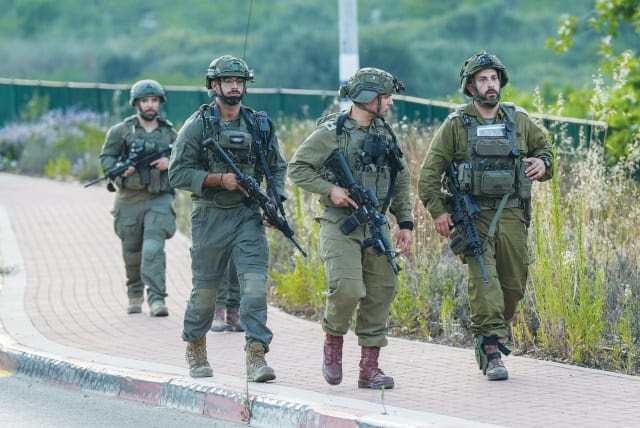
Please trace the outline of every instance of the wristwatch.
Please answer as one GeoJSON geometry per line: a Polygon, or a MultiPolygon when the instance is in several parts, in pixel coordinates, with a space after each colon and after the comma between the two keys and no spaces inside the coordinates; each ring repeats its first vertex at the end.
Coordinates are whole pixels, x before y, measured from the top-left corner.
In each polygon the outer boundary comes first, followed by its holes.
{"type": "Polygon", "coordinates": [[[546,170],[548,170],[550,169],[552,165],[550,159],[544,157],[540,159],[543,161],[543,162],[545,166],[546,170]]]}

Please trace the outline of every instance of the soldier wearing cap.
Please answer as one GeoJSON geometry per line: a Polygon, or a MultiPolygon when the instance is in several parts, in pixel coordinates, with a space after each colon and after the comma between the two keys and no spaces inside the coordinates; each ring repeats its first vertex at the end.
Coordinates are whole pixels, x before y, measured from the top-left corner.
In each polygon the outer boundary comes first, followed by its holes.
{"type": "MultiPolygon", "coordinates": [[[[122,253],[125,265],[128,300],[127,314],[141,313],[145,287],[147,287],[147,299],[151,316],[168,316],[168,310],[165,304],[166,293],[165,274],[165,240],[171,238],[176,231],[175,216],[172,207],[174,192],[169,183],[168,170],[169,160],[168,155],[151,162],[149,174],[143,175],[132,166],[119,178],[115,180],[117,191],[113,211],[115,232],[122,241],[122,253]]],[[[130,104],[137,109],[137,114],[129,117],[109,129],[100,155],[101,167],[108,172],[135,152],[149,152],[165,148],[173,143],[177,135],[171,123],[158,115],[162,104],[167,98],[161,85],[153,80],[142,80],[135,83],[130,91],[130,104]]]]}
{"type": "MultiPolygon", "coordinates": [[[[395,134],[383,118],[393,104],[392,93],[403,91],[404,85],[388,72],[375,68],[361,68],[340,89],[340,95],[349,97],[353,104],[348,111],[333,114],[319,119],[316,127],[297,150],[289,165],[289,178],[302,189],[318,194],[323,208],[317,220],[320,224],[319,252],[324,264],[328,288],[325,311],[322,324],[325,335],[322,374],[329,384],[336,385],[342,382],[342,359],[343,337],[348,332],[354,312],[356,315],[355,330],[361,350],[358,388],[394,388],[394,380],[378,367],[379,349],[387,345],[386,332],[389,309],[397,289],[398,281],[389,263],[370,246],[363,249],[362,244],[369,237],[366,223],[358,226],[347,236],[339,228],[357,205],[349,196],[348,190],[338,185],[335,178],[324,166],[326,160],[337,151],[342,152],[357,182],[375,194],[380,202],[381,215],[390,206],[399,226],[396,248],[400,254],[408,252],[411,246],[413,223],[409,173],[398,146],[395,134]],[[392,147],[397,148],[394,154],[398,162],[390,162],[392,147]]],[[[383,230],[390,242],[390,227],[387,223],[383,230]]]]}
{"type": "Polygon", "coordinates": [[[193,287],[185,314],[182,338],[186,343],[186,356],[191,377],[209,377],[214,374],[207,359],[206,334],[211,329],[215,311],[217,290],[224,279],[226,271],[234,266],[240,286],[240,326],[245,332],[246,369],[248,381],[263,382],[275,379],[275,371],[267,365],[265,357],[273,336],[267,325],[267,276],[269,251],[265,230],[270,225],[263,220],[259,207],[245,199],[248,194],[239,184],[236,176],[217,151],[206,149],[204,142],[213,139],[244,174],[252,177],[260,184],[265,177],[272,177],[274,187],[283,199],[284,181],[287,166],[281,154],[273,124],[263,112],[256,112],[242,104],[247,82],[253,80],[253,72],[243,60],[228,54],[212,60],[207,71],[205,82],[209,95],[216,98],[211,104],[205,104],[189,118],[179,132],[171,157],[169,175],[172,186],[192,192],[193,205],[191,217],[193,287]],[[257,123],[258,114],[267,124],[266,129],[257,123]]]}
{"type": "Polygon", "coordinates": [[[553,153],[543,130],[531,120],[525,110],[510,103],[500,102],[502,89],[509,80],[506,69],[497,56],[481,51],[465,61],[460,72],[460,88],[472,101],[455,109],[444,122],[435,135],[423,163],[418,186],[419,196],[434,220],[436,231],[444,237],[449,237],[453,222],[441,184],[443,172],[452,161],[462,189],[476,201],[480,209],[475,223],[486,250],[481,257],[487,273],[488,284],[483,281],[480,263],[470,254],[462,254],[463,262],[467,264],[469,279],[468,285],[471,314],[471,330],[474,335],[476,357],[479,367],[489,380],[507,380],[508,373],[501,358],[501,352],[508,356],[510,351],[504,345],[508,325],[513,317],[518,303],[524,295],[530,261],[527,243],[531,211],[531,182],[551,179],[553,172],[553,153]]]}

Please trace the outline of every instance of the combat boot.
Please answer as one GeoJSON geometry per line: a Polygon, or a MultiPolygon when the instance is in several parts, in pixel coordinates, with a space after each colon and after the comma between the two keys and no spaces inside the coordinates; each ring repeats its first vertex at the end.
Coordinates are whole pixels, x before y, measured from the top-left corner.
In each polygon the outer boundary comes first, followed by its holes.
{"type": "Polygon", "coordinates": [[[327,383],[331,385],[337,385],[341,383],[342,379],[342,360],[343,336],[334,336],[326,333],[324,344],[324,357],[322,371],[324,377],[327,383]]]}
{"type": "Polygon", "coordinates": [[[129,297],[128,300],[129,301],[127,309],[127,313],[130,314],[141,313],[142,309],[142,304],[145,298],[141,297],[129,297]]]}
{"type": "Polygon", "coordinates": [[[150,304],[150,316],[155,317],[161,317],[168,316],[168,310],[163,300],[157,300],[150,304]]]}
{"type": "Polygon", "coordinates": [[[189,370],[190,376],[196,378],[213,376],[212,369],[207,360],[206,340],[206,336],[201,339],[191,342],[187,342],[185,357],[189,365],[189,370]]]}
{"type": "Polygon", "coordinates": [[[234,332],[243,332],[244,330],[240,322],[240,317],[238,311],[227,311],[226,318],[226,324],[227,330],[234,332]]]}
{"type": "Polygon", "coordinates": [[[392,389],[394,386],[394,381],[392,377],[385,375],[383,371],[378,366],[378,356],[379,358],[380,347],[367,347],[363,346],[361,349],[361,353],[360,370],[358,384],[358,388],[385,389],[392,389]]]}
{"type": "Polygon", "coordinates": [[[491,381],[496,380],[508,380],[508,372],[501,359],[501,354],[499,350],[498,345],[483,345],[483,350],[487,356],[488,364],[487,362],[486,373],[487,379],[491,381]]]}
{"type": "Polygon", "coordinates": [[[227,330],[227,326],[225,323],[225,308],[216,308],[214,314],[213,323],[212,321],[211,331],[216,332],[222,332],[227,330]]]}
{"type": "Polygon", "coordinates": [[[274,370],[268,366],[265,360],[265,350],[262,343],[255,341],[249,344],[245,347],[246,357],[246,368],[248,381],[255,382],[265,382],[276,378],[274,370]]]}

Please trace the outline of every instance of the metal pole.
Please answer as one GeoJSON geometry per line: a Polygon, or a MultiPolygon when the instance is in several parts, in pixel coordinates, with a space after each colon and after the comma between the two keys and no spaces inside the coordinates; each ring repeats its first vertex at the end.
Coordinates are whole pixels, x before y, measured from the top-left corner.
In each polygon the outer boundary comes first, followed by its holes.
{"type": "MultiPolygon", "coordinates": [[[[339,14],[339,75],[340,85],[346,84],[348,80],[359,68],[358,39],[357,4],[357,0],[338,0],[339,14]]],[[[340,98],[340,109],[344,110],[349,108],[350,102],[348,98],[340,98]]]]}

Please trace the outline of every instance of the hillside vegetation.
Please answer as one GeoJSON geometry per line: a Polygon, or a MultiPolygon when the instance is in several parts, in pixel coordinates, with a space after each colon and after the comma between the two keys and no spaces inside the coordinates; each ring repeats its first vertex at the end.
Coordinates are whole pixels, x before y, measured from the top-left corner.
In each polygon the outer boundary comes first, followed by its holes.
{"type": "MultiPolygon", "coordinates": [[[[213,57],[228,53],[246,58],[256,73],[256,86],[310,89],[335,89],[338,84],[338,1],[262,0],[209,1],[185,0],[178,3],[168,0],[133,2],[118,0],[0,0],[3,13],[0,17],[0,77],[116,83],[129,83],[140,78],[156,78],[164,84],[202,85],[205,69],[213,57]]],[[[460,66],[466,58],[482,49],[496,53],[508,67],[512,85],[520,90],[531,92],[536,86],[550,86],[554,88],[590,86],[598,61],[597,34],[591,30],[575,38],[573,48],[563,56],[545,48],[545,40],[554,36],[563,13],[589,18],[593,14],[595,1],[573,0],[560,1],[490,0],[482,2],[467,0],[452,2],[412,0],[358,0],[360,65],[387,68],[406,82],[407,94],[428,98],[446,98],[458,93],[460,66]]],[[[624,45],[633,31],[623,28],[617,43],[624,45]]],[[[550,90],[542,94],[550,98],[550,90]]]]}

